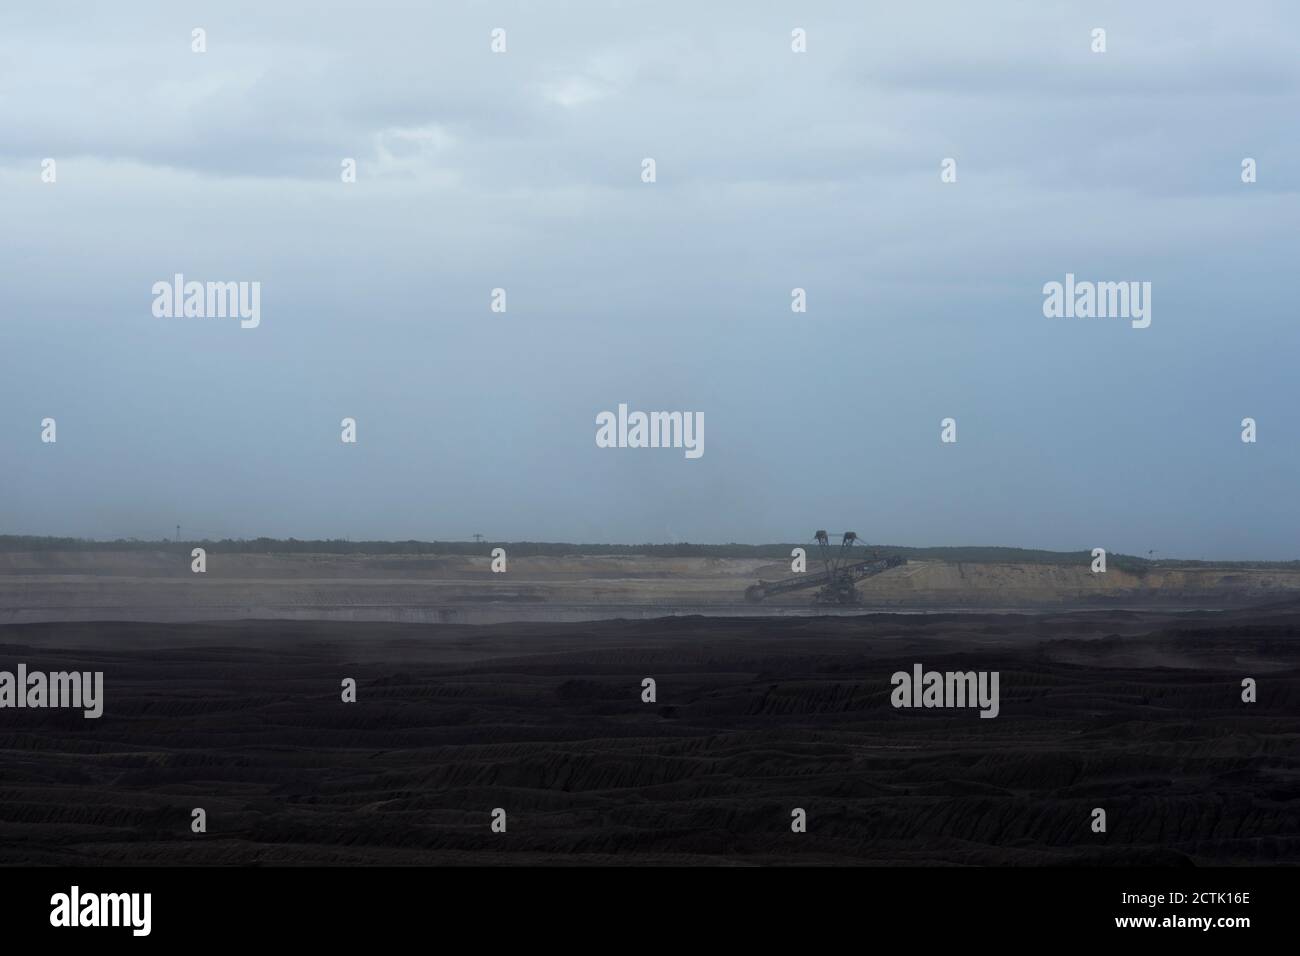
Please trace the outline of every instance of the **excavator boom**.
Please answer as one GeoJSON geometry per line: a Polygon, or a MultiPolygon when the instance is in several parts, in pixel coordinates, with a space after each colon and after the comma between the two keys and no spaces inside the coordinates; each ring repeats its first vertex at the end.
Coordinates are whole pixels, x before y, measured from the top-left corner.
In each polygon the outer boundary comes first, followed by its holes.
{"type": "Polygon", "coordinates": [[[897,556],[874,556],[870,559],[853,562],[846,561],[853,544],[859,538],[852,532],[846,532],[837,554],[832,552],[826,532],[820,530],[815,537],[823,552],[824,570],[801,574],[772,582],[760,581],[746,589],[744,597],[753,604],[776,595],[813,588],[820,588],[814,603],[849,605],[858,603],[856,587],[858,581],[905,564],[907,559],[897,556]]]}

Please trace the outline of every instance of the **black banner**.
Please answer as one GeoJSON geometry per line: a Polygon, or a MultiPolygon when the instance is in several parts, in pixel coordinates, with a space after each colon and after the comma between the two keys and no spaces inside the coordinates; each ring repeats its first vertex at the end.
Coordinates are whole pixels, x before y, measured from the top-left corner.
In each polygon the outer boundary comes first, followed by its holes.
{"type": "Polygon", "coordinates": [[[464,932],[482,944],[512,939],[546,945],[556,936],[593,941],[639,940],[677,946],[699,934],[771,941],[776,938],[913,931],[926,941],[1025,941],[1104,939],[1147,945],[1201,938],[1229,945],[1237,940],[1275,937],[1292,924],[1297,870],[1216,868],[1190,870],[1122,869],[718,868],[384,868],[0,869],[7,938],[40,937],[169,945],[276,940],[337,945],[404,938],[450,940],[464,932]]]}

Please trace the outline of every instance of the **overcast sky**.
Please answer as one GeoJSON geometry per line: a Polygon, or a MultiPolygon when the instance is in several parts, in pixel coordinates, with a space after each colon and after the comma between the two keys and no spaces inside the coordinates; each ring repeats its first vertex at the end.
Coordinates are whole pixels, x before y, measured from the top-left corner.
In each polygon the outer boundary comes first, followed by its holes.
{"type": "Polygon", "coordinates": [[[100,537],[243,536],[701,542],[803,540],[815,529],[856,530],[869,541],[913,545],[985,544],[1223,558],[1300,558],[1300,329],[1295,288],[1300,237],[1300,9],[1293,3],[645,2],[5,4],[0,21],[0,532],[100,537]],[[180,272],[188,279],[261,282],[261,326],[242,330],[237,320],[154,317],[152,284],[180,272]],[[703,412],[706,451],[597,448],[595,416],[618,407],[703,412]],[[1079,279],[1152,282],[1152,324],[1043,316],[1043,283],[1079,279]],[[341,418],[357,419],[358,443],[340,442],[341,418]],[[791,313],[792,288],[807,289],[808,313],[791,313]],[[957,420],[957,443],[940,443],[942,418],[957,420]],[[507,313],[489,311],[494,287],[507,289],[507,313]],[[1241,183],[1242,158],[1257,160],[1258,182],[1241,183]],[[940,182],[943,158],[957,159],[957,183],[940,182]],[[1245,416],[1258,420],[1258,442],[1240,441],[1245,416]],[[340,181],[343,158],[357,159],[357,183],[340,181]],[[40,442],[44,417],[57,420],[57,443],[40,442]],[[791,52],[793,28],[807,30],[807,53],[791,52]],[[657,182],[641,182],[642,158],[656,159],[657,182]],[[505,28],[508,53],[490,52],[495,27],[505,28]],[[207,53],[191,52],[193,28],[206,29],[207,53]],[[1090,51],[1095,27],[1106,29],[1106,53],[1090,51]],[[57,182],[42,182],[42,159],[56,160],[57,182]]]}

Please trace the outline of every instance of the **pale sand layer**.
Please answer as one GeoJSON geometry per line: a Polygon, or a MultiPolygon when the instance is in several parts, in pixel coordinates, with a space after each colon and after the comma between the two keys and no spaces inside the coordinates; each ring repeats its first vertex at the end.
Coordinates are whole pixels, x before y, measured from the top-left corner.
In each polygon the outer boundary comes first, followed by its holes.
{"type": "MultiPolygon", "coordinates": [[[[206,574],[192,573],[188,552],[69,552],[0,554],[0,622],[55,620],[191,620],[249,618],[491,622],[519,619],[580,620],[612,616],[643,617],[671,613],[796,613],[811,609],[812,591],[790,593],[757,605],[746,605],[742,593],[751,583],[790,576],[788,564],[758,559],[581,556],[508,558],[507,573],[492,573],[487,548],[483,556],[209,554],[206,574]]],[[[1096,575],[1088,568],[1032,564],[913,562],[860,583],[859,591],[867,608],[908,610],[1123,606],[1225,607],[1300,596],[1300,572],[1238,569],[1152,570],[1141,576],[1114,569],[1096,575]]]]}

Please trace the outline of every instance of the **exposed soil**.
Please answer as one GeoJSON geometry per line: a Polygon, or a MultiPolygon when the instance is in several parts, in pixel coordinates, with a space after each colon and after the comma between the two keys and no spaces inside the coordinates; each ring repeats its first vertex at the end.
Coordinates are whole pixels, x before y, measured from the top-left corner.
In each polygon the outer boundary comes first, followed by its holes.
{"type": "MultiPolygon", "coordinates": [[[[494,623],[512,620],[574,621],[680,613],[767,613],[809,610],[813,591],[792,592],[749,608],[742,597],[749,584],[791,576],[789,565],[758,559],[589,556],[509,558],[507,573],[492,573],[489,557],[372,555],[209,554],[205,574],[192,573],[189,552],[90,552],[0,552],[0,623],[103,620],[190,621],[244,619],[494,623]]],[[[866,609],[1010,609],[1097,607],[1150,607],[1221,608],[1300,597],[1300,571],[1198,568],[1193,570],[1153,569],[1139,575],[1114,568],[1097,575],[1087,566],[927,562],[913,562],[859,583],[858,591],[866,609]]]]}
{"type": "Polygon", "coordinates": [[[0,863],[586,863],[1263,864],[1300,861],[1300,605],[1220,613],[941,614],[756,620],[702,618],[482,627],[260,622],[170,625],[50,623],[0,627],[0,669],[94,669],[105,673],[105,713],[98,721],[64,711],[0,709],[0,863]],[[894,710],[890,675],[920,662],[926,669],[1000,671],[1000,716],[981,720],[975,710],[894,710]],[[189,832],[193,807],[207,810],[207,834],[189,832]],[[1258,680],[1258,703],[1241,702],[1242,678],[1258,680]],[[791,833],[792,809],[807,810],[807,833],[791,833]],[[339,699],[345,676],[359,684],[356,704],[339,699]],[[1107,833],[1089,828],[1094,807],[1107,810],[1107,833]],[[491,811],[507,811],[507,833],[491,832],[491,811]],[[657,680],[657,702],[640,700],[645,676],[657,680]]]}

